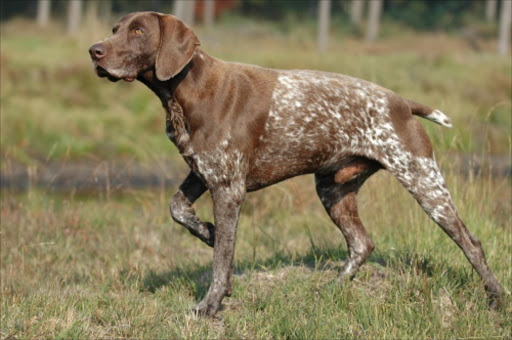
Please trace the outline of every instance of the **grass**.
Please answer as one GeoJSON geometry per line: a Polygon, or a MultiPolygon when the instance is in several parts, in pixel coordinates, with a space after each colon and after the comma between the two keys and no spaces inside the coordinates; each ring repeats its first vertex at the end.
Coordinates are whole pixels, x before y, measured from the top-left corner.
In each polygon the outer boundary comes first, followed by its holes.
{"type": "MultiPolygon", "coordinates": [[[[359,202],[362,218],[377,246],[374,254],[352,282],[336,283],[338,271],[347,254],[341,235],[328,218],[315,196],[311,177],[302,177],[248,196],[243,209],[238,233],[235,266],[234,295],[224,300],[224,309],[216,319],[196,318],[190,308],[206,294],[211,274],[211,250],[171,221],[167,213],[168,192],[134,191],[120,198],[55,196],[36,191],[21,195],[2,195],[2,241],[1,256],[2,300],[1,337],[112,338],[332,338],[336,337],[399,338],[508,337],[512,326],[510,254],[512,250],[510,215],[510,180],[482,178],[462,179],[456,176],[447,176],[457,203],[470,228],[481,240],[491,267],[507,291],[503,308],[496,313],[488,310],[479,278],[457,247],[421,210],[388,173],[378,173],[361,191],[359,202]]],[[[199,214],[211,221],[211,201],[205,196],[197,205],[199,214]]]]}
{"type": "MultiPolygon", "coordinates": [[[[464,41],[453,35],[404,33],[398,38],[389,36],[370,46],[351,36],[335,34],[327,55],[316,55],[312,32],[303,26],[285,33],[277,29],[247,22],[222,24],[212,30],[197,29],[205,51],[220,58],[280,68],[305,68],[339,72],[374,81],[416,101],[437,107],[450,115],[456,127],[450,130],[425,122],[454,199],[470,230],[480,239],[492,269],[508,293],[500,311],[488,311],[481,282],[457,246],[425,215],[407,192],[385,172],[377,173],[361,190],[359,197],[360,214],[377,248],[352,282],[335,283],[338,272],[348,253],[342,237],[320,205],[310,176],[294,179],[248,196],[243,208],[237,238],[233,297],[224,299],[224,308],[215,319],[196,318],[190,310],[206,293],[210,280],[212,251],[171,220],[168,214],[169,189],[139,190],[128,188],[114,195],[104,191],[80,197],[76,192],[56,194],[33,187],[23,194],[2,189],[0,201],[0,275],[1,289],[0,338],[425,338],[509,338],[512,331],[512,273],[511,178],[457,173],[453,155],[464,153],[510,158],[511,59],[492,54],[493,42],[484,43],[482,53],[474,53],[464,41]]],[[[2,25],[0,116],[0,150],[3,175],[14,161],[35,171],[46,161],[69,162],[88,160],[125,159],[151,165],[162,159],[174,159],[178,176],[185,177],[185,167],[164,133],[164,114],[158,100],[140,84],[109,83],[93,75],[87,55],[88,46],[110,32],[106,26],[98,25],[74,38],[63,36],[56,25],[40,31],[30,22],[14,21],[2,25]]],[[[195,204],[199,215],[212,221],[211,202],[207,194],[195,204]]]]}

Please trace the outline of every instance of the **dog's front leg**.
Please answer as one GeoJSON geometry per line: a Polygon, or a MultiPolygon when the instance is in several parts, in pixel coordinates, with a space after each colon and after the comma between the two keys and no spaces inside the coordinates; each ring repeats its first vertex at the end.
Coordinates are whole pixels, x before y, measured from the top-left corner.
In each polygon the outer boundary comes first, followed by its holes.
{"type": "Polygon", "coordinates": [[[213,272],[211,285],[207,294],[204,298],[194,309],[198,314],[213,316],[218,310],[224,297],[231,295],[232,285],[232,265],[235,245],[236,231],[241,207],[246,191],[245,186],[241,183],[232,183],[229,185],[211,189],[213,199],[215,223],[215,239],[213,261],[213,272]]]}
{"type": "Polygon", "coordinates": [[[204,183],[192,172],[190,172],[186,179],[182,183],[177,193],[172,197],[170,205],[170,212],[173,220],[182,225],[194,235],[211,247],[214,247],[214,240],[215,236],[213,224],[200,220],[196,215],[192,205],[207,189],[204,183]]]}

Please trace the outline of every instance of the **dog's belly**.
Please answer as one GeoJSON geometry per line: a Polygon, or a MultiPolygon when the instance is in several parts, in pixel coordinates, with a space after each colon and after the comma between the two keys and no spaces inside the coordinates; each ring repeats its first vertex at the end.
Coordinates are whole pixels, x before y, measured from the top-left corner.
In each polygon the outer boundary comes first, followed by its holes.
{"type": "Polygon", "coordinates": [[[246,177],[246,185],[248,191],[254,191],[296,176],[314,173],[328,173],[340,168],[354,159],[354,155],[340,155],[336,157],[331,157],[334,161],[331,163],[324,161],[321,156],[311,155],[306,155],[302,154],[297,157],[283,153],[269,153],[268,157],[275,157],[275,161],[258,159],[256,166],[252,167],[246,177]]]}
{"type": "Polygon", "coordinates": [[[294,129],[288,124],[289,131],[273,128],[263,135],[257,148],[254,153],[247,177],[247,184],[248,190],[256,190],[292,177],[312,173],[323,173],[332,172],[340,168],[355,157],[361,154],[359,147],[356,143],[346,142],[337,136],[343,132],[339,130],[335,133],[326,129],[327,125],[318,126],[317,124],[311,124],[308,129],[294,129]]]}

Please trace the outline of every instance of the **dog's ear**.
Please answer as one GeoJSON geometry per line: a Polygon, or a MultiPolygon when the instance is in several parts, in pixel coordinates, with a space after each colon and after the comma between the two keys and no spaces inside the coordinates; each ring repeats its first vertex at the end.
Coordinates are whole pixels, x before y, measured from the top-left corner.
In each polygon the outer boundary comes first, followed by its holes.
{"type": "Polygon", "coordinates": [[[182,21],[171,15],[167,15],[159,14],[158,17],[160,25],[160,43],[156,58],[156,63],[155,65],[157,78],[161,81],[166,81],[176,76],[190,61],[200,43],[197,37],[193,32],[191,28],[184,24],[182,21]]]}

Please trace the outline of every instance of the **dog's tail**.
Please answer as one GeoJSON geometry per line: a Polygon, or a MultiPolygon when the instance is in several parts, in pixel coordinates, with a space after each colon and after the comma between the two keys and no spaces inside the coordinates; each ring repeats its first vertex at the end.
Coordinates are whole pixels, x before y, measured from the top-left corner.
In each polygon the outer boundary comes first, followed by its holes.
{"type": "Polygon", "coordinates": [[[434,110],[424,105],[415,102],[410,100],[407,100],[413,114],[437,123],[444,126],[451,128],[452,124],[450,118],[442,112],[438,110],[434,110]]]}

